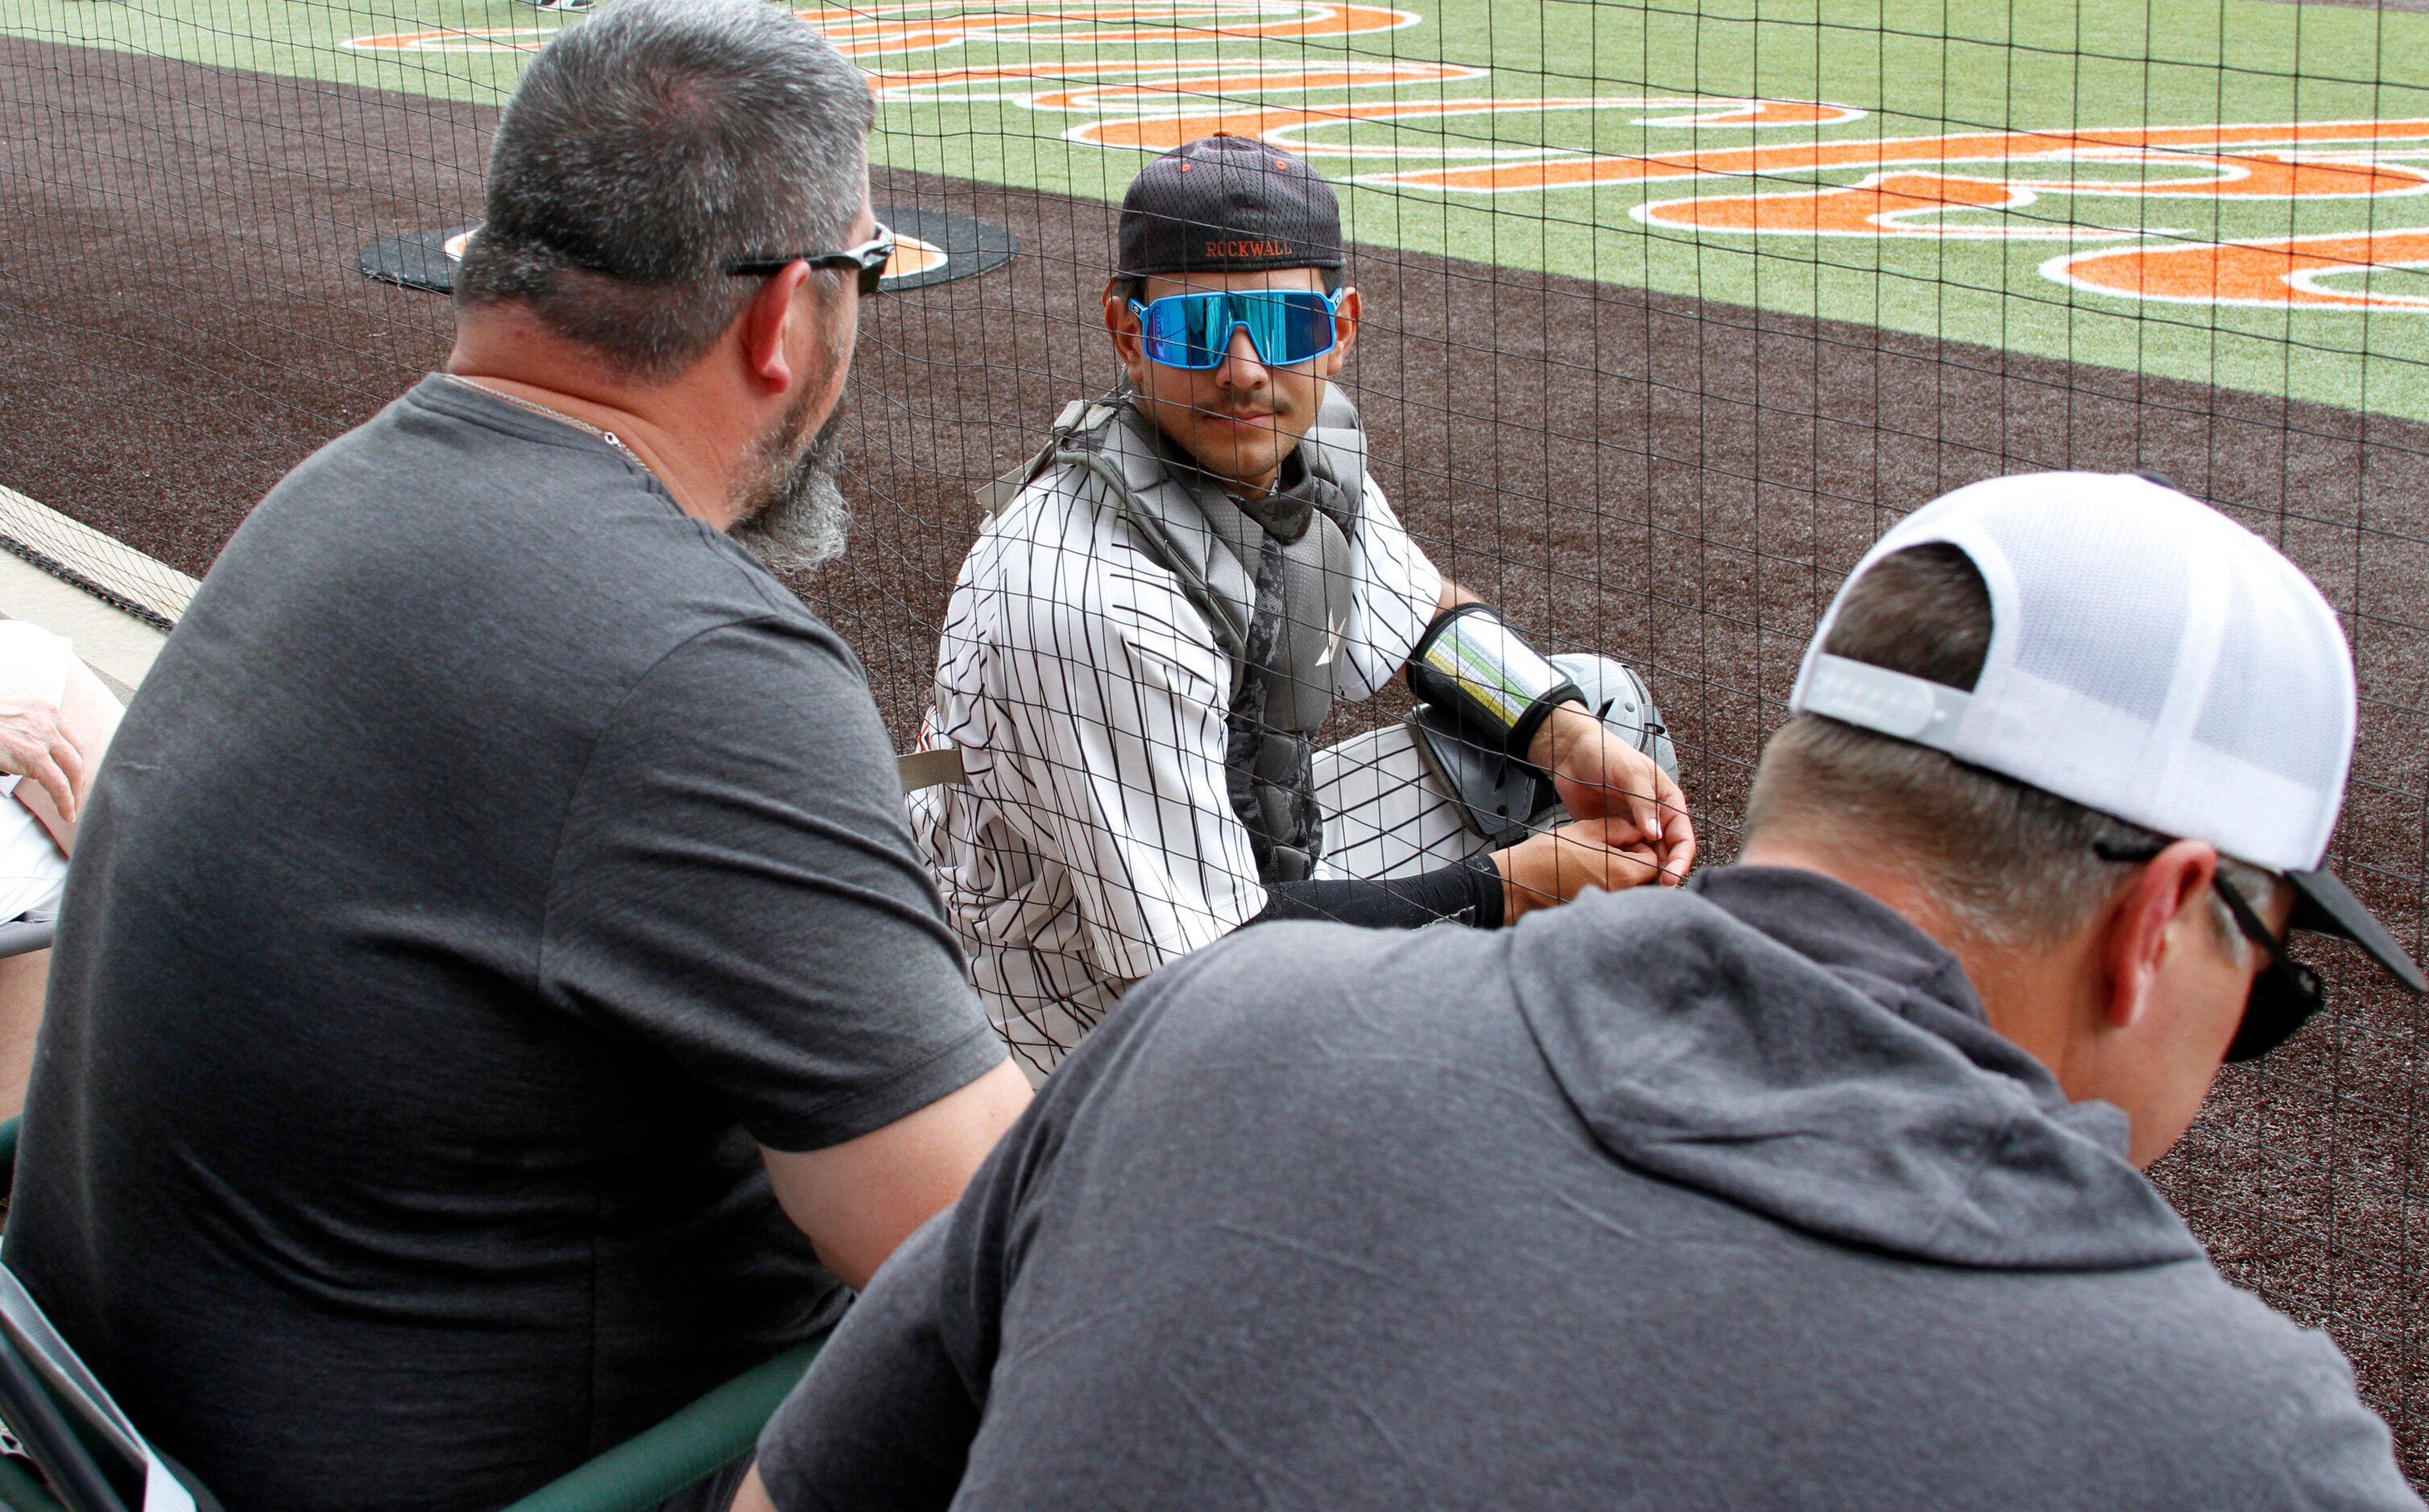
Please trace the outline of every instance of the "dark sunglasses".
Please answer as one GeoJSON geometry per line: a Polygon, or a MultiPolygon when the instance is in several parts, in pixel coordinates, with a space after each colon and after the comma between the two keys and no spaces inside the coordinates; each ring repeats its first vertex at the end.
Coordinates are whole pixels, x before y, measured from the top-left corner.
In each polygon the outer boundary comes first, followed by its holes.
{"type": "Polygon", "coordinates": [[[739,260],[726,264],[721,271],[730,276],[769,276],[799,261],[814,267],[858,271],[858,292],[865,297],[878,293],[884,274],[896,250],[895,232],[879,222],[870,240],[839,252],[814,251],[785,255],[770,258],[739,260]]]}
{"type": "Polygon", "coordinates": [[[1245,328],[1261,361],[1270,367],[1292,367],[1330,352],[1338,342],[1337,309],[1345,290],[1328,294],[1309,290],[1267,288],[1209,291],[1165,296],[1146,304],[1132,299],[1128,306],[1140,322],[1146,356],[1159,365],[1189,370],[1207,370],[1219,367],[1226,358],[1234,330],[1245,328]]]}
{"type": "MultiPolygon", "coordinates": [[[[2255,978],[2243,1015],[2224,1057],[2228,1062],[2256,1060],[2281,1045],[2324,1005],[2325,983],[2317,972],[2288,956],[2282,940],[2272,934],[2239,892],[2221,877],[2213,876],[2212,889],[2223,904],[2241,933],[2265,952],[2269,965],[2255,978]]],[[[2116,846],[2104,842],[2093,846],[2103,860],[2139,864],[2156,859],[2168,843],[2138,847],[2116,846]]]]}

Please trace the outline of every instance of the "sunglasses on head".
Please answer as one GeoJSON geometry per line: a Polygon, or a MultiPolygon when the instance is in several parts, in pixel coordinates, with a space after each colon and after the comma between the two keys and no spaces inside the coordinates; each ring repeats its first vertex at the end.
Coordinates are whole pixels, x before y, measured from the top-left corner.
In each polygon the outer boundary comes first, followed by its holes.
{"type": "MultiPolygon", "coordinates": [[[[2269,963],[2254,979],[2244,1011],[2223,1059],[2230,1062],[2253,1060],[2278,1047],[2324,1006],[2324,982],[2318,973],[2287,955],[2283,940],[2273,935],[2241,894],[2222,876],[2214,875],[2210,885],[2243,935],[2265,952],[2269,963]]],[[[2138,863],[2156,859],[2167,844],[2130,847],[2096,843],[2094,851],[2107,861],[2138,863]]]]}
{"type": "Polygon", "coordinates": [[[1309,290],[1264,288],[1206,291],[1166,296],[1146,304],[1132,299],[1128,307],[1139,320],[1147,357],[1161,366],[1192,370],[1217,369],[1227,357],[1233,331],[1245,328],[1260,360],[1268,367],[1287,367],[1308,362],[1333,350],[1338,340],[1336,315],[1344,290],[1327,294],[1309,290]]]}
{"type": "Polygon", "coordinates": [[[858,271],[857,291],[863,296],[875,295],[896,249],[895,232],[879,222],[870,240],[839,252],[814,251],[784,255],[770,258],[738,260],[725,264],[721,271],[732,276],[768,276],[779,272],[795,262],[804,262],[814,267],[858,271]]]}

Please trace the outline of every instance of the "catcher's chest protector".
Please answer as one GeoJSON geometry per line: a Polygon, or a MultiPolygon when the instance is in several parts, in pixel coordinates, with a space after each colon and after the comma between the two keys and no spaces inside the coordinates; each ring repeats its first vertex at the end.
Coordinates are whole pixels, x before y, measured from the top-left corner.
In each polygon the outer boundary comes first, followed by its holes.
{"type": "Polygon", "coordinates": [[[1322,853],[1322,823],[1311,769],[1315,737],[1331,709],[1334,669],[1352,606],[1348,539],[1363,503],[1365,448],[1355,409],[1330,385],[1317,422],[1300,447],[1306,480],[1280,495],[1242,505],[1204,474],[1178,458],[1149,419],[1118,393],[1065,418],[1050,461],[1082,467],[1106,486],[1118,509],[1207,620],[1234,667],[1226,763],[1230,800],[1249,834],[1263,882],[1305,879],[1322,853]]]}

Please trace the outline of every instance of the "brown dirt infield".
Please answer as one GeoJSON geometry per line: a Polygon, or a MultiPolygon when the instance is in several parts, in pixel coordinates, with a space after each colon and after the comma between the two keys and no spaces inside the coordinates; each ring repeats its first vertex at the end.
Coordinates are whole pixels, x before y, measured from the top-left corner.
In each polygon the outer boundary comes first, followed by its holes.
{"type": "MultiPolygon", "coordinates": [[[[1595,646],[1645,667],[1676,732],[1710,859],[1726,859],[1760,737],[1779,719],[1801,645],[1841,575],[1892,517],[1968,480],[2030,468],[2156,468],[2284,542],[2350,616],[2365,696],[2364,738],[2338,849],[2354,884],[2416,948],[2421,930],[2429,614],[2429,427],[1923,339],[1370,249],[1353,269],[1371,317],[1352,369],[1383,482],[1440,563],[1550,643],[1595,646]]],[[[22,41],[0,40],[0,480],[199,575],[259,494],[310,450],[366,418],[442,356],[452,321],[444,300],[360,278],[354,256],[375,238],[472,220],[491,109],[22,41]]],[[[944,594],[977,520],[968,491],[1024,454],[1059,404],[1106,380],[1094,302],[1110,245],[1110,210],[1097,203],[882,173],[877,199],[980,217],[1013,229],[1022,255],[999,273],[882,301],[868,312],[852,393],[856,546],[807,595],[861,649],[898,734],[917,721],[944,594]]],[[[2421,1190],[2421,1011],[2324,950],[2341,1008],[2260,1070],[2229,1070],[2194,1133],[2155,1173],[2230,1274],[2299,1318],[2331,1327],[2396,1428],[2415,1481],[2429,1484],[2428,1192],[2421,1190]]]]}

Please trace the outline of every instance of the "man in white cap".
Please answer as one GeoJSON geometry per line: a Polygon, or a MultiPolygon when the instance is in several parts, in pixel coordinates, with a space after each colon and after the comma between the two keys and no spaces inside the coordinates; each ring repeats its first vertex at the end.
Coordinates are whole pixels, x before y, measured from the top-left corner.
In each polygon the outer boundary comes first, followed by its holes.
{"type": "Polygon", "coordinates": [[[2355,675],[2335,615],[2311,583],[2265,542],[2189,497],[2141,478],[2046,473],[1965,487],[1904,520],[1863,560],[1827,616],[1757,777],[1742,862],[1673,888],[1593,896],[1503,931],[1392,935],[1291,923],[1217,945],[1160,974],[1067,1061],[954,1208],[902,1246],[764,1438],[751,1506],[942,1505],[960,1489],[984,1504],[2041,1507],[2420,1507],[2337,1348],[2227,1284],[2140,1171],[2186,1128],[2222,1060],[2271,1048],[2318,1006],[2320,981],[2284,954],[2289,925],[2347,936],[2417,993],[2419,968],[2322,865],[2355,745],[2355,675]]]}

